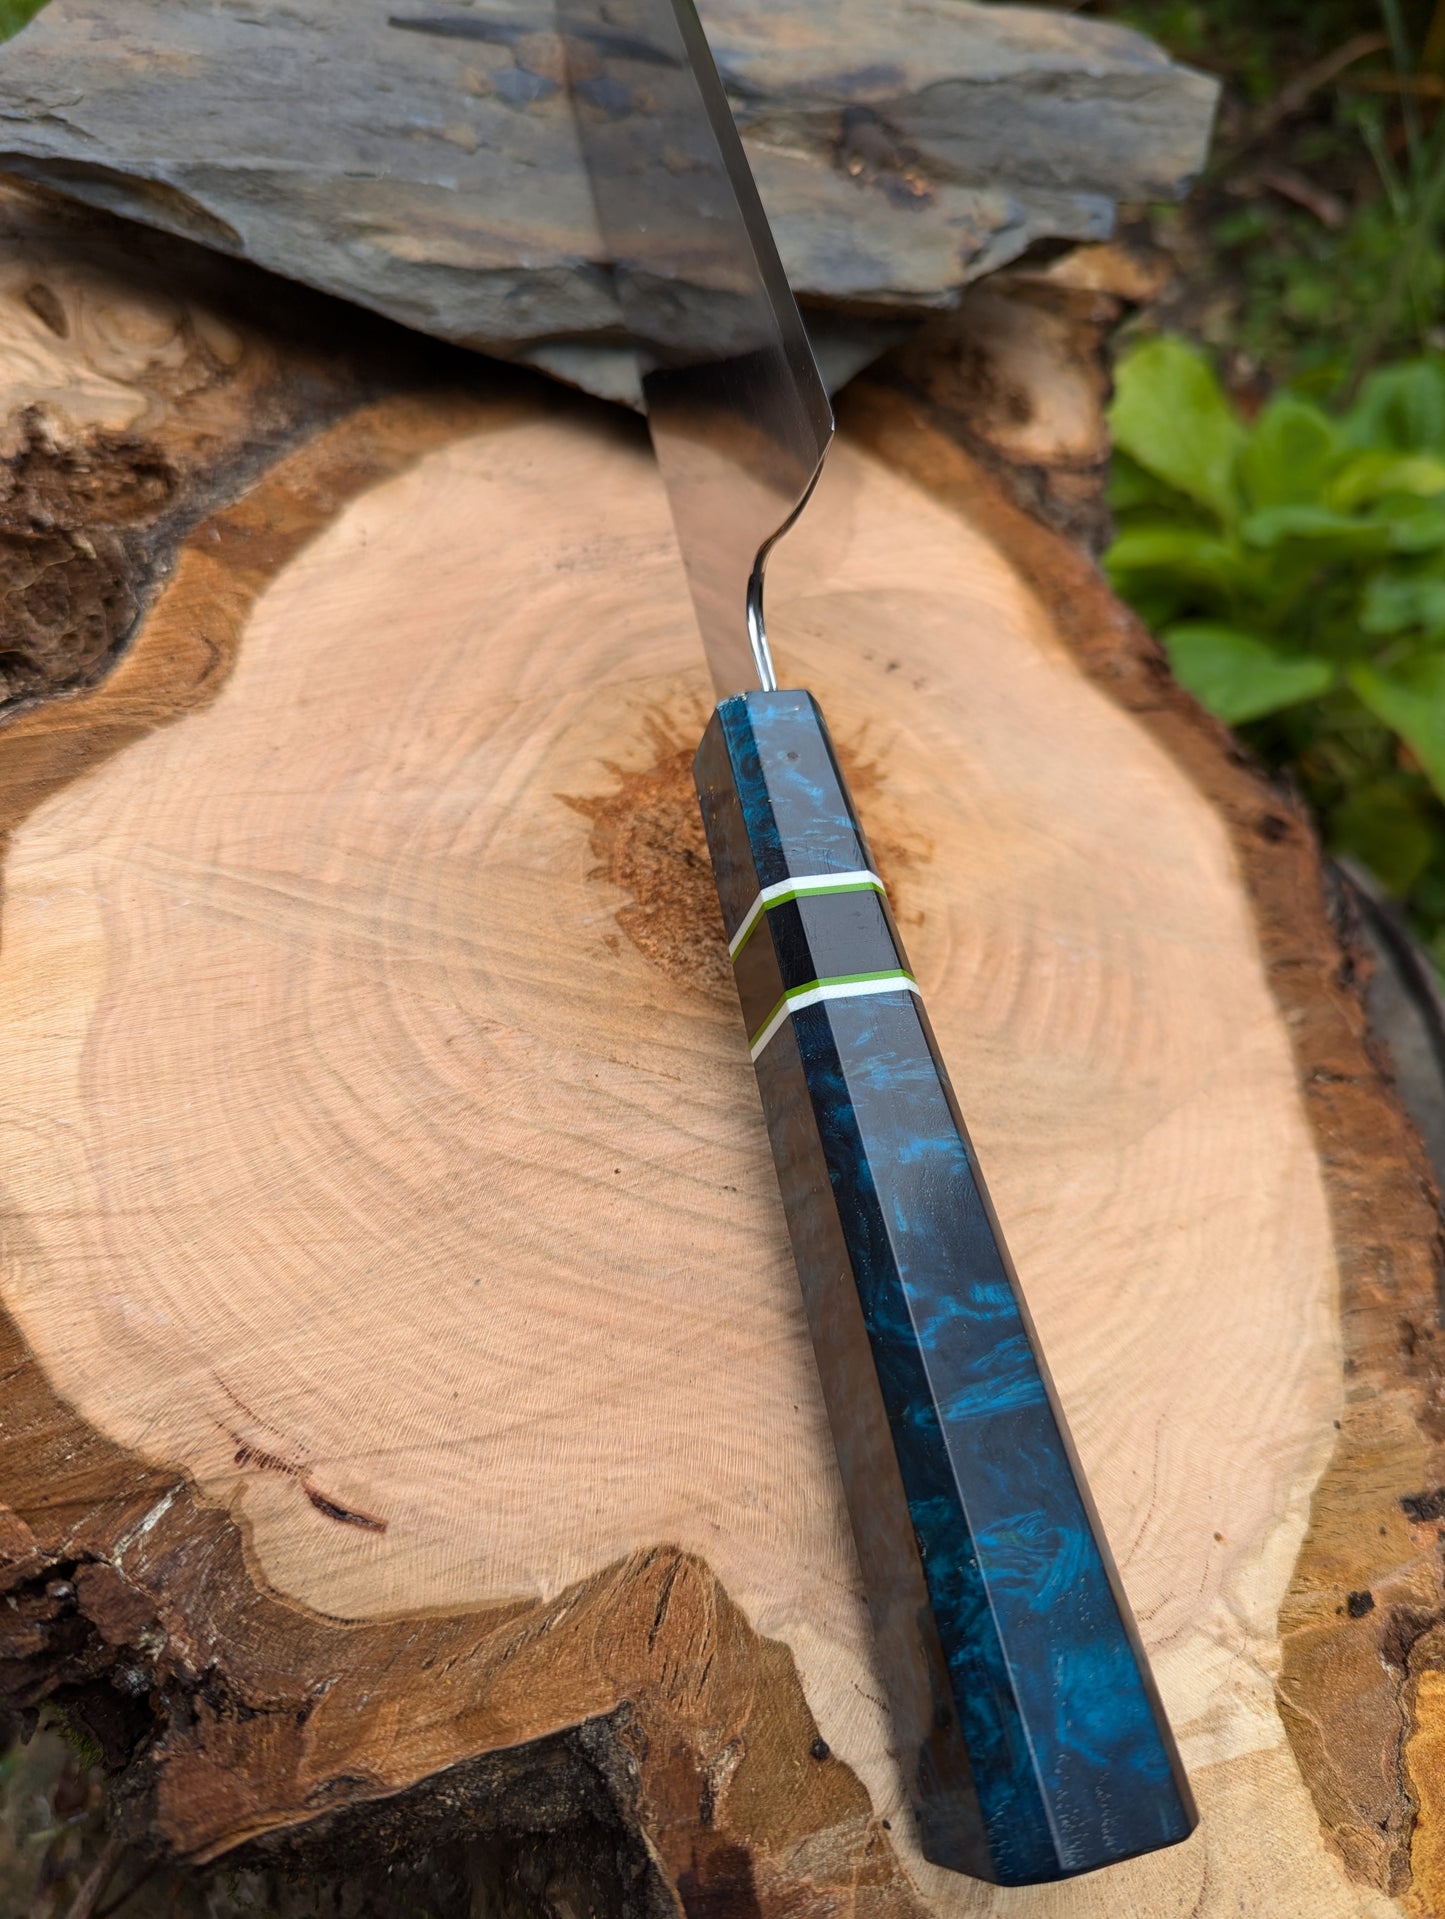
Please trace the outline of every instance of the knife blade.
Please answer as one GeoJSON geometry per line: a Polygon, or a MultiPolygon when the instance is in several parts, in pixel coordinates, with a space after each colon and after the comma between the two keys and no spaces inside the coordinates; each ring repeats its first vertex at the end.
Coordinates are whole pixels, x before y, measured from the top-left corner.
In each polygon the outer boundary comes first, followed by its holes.
{"type": "Polygon", "coordinates": [[[1197,1818],[1187,1781],[938,1047],[820,709],[807,691],[778,688],[762,609],[766,556],[809,498],[833,433],[832,413],[693,0],[558,0],[577,127],[623,326],[636,351],[646,410],[719,703],[698,750],[694,773],[728,942],[920,1844],[930,1861],[998,1884],[1035,1884],[1081,1874],[1185,1839],[1197,1818]]]}
{"type": "Polygon", "coordinates": [[[649,427],[666,488],[711,673],[720,696],[776,685],[762,617],[762,579],[768,550],[801,509],[821,469],[833,429],[831,408],[696,13],[665,0],[562,0],[572,97],[613,286],[638,363],[649,427]]]}

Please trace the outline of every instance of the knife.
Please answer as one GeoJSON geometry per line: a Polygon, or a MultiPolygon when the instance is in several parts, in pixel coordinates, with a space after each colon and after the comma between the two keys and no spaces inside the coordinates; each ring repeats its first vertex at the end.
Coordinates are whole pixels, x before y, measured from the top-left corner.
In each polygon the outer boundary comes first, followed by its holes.
{"type": "Polygon", "coordinates": [[[718,700],[693,769],[723,920],[921,1848],[931,1862],[1002,1885],[1036,1884],[1076,1875],[1184,1840],[1197,1818],[1186,1778],[896,925],[820,709],[808,691],[778,687],[763,615],[764,563],[813,490],[833,431],[832,412],[692,0],[558,0],[569,84],[607,268],[638,364],[646,411],[718,700]]]}

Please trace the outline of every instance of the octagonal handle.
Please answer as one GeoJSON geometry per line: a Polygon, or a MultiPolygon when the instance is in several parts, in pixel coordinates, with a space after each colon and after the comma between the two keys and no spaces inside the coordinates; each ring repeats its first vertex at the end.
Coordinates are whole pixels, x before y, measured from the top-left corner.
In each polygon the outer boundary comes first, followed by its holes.
{"type": "Polygon", "coordinates": [[[904,1766],[926,1857],[998,1884],[1031,1884],[1072,1876],[1183,1840],[1197,1822],[1192,1797],[913,976],[819,709],[806,691],[740,694],[718,706],[697,754],[695,774],[735,974],[904,1766]]]}

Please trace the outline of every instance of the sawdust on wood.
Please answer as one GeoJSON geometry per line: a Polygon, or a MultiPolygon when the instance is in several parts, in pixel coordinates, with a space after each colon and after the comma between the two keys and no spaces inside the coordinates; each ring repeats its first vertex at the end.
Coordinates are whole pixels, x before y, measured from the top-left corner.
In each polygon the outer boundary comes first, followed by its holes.
{"type": "MultiPolygon", "coordinates": [[[[603,794],[560,797],[591,822],[590,849],[597,863],[592,873],[627,896],[614,915],[619,929],[644,956],[671,979],[731,1003],[733,998],[731,970],[692,772],[696,741],[681,739],[674,714],[661,712],[648,716],[645,733],[653,756],[640,770],[608,763],[615,784],[603,794]]],[[[868,834],[876,865],[901,925],[908,919],[907,877],[927,855],[922,840],[868,834]]],[[[837,750],[861,817],[869,832],[870,806],[885,790],[885,769],[860,742],[837,750]]]]}

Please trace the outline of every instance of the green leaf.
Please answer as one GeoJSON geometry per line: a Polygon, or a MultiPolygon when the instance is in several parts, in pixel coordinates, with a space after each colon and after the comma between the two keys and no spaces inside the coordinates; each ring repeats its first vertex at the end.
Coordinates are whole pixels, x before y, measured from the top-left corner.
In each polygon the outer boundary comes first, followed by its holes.
{"type": "Polygon", "coordinates": [[[1269,507],[1248,516],[1240,530],[1249,544],[1270,549],[1289,539],[1322,544],[1326,550],[1320,557],[1327,560],[1363,553],[1382,553],[1390,549],[1391,533],[1387,524],[1335,512],[1319,504],[1301,503],[1269,507]]]}
{"type": "Polygon", "coordinates": [[[1445,461],[1426,455],[1399,455],[1392,451],[1372,450],[1357,455],[1341,468],[1323,492],[1325,504],[1346,511],[1389,494],[1401,494],[1429,497],[1445,492],[1445,461]]]}
{"type": "Polygon", "coordinates": [[[47,0],[0,0],[0,41],[13,37],[43,8],[47,0]]]}
{"type": "Polygon", "coordinates": [[[1421,359],[1375,371],[1364,383],[1358,400],[1341,421],[1341,433],[1348,443],[1363,448],[1383,448],[1434,455],[1445,445],[1445,366],[1433,359],[1421,359]]]}
{"type": "Polygon", "coordinates": [[[1117,447],[1111,463],[1108,486],[1108,504],[1115,515],[1146,507],[1182,506],[1189,511],[1194,511],[1191,501],[1180,501],[1176,491],[1159,480],[1117,447]]]}
{"type": "Polygon", "coordinates": [[[1445,648],[1419,651],[1402,662],[1386,667],[1377,662],[1354,664],[1346,670],[1350,682],[1365,705],[1406,742],[1438,794],[1445,799],[1445,648]]]}
{"type": "Polygon", "coordinates": [[[1367,635],[1393,635],[1413,629],[1422,629],[1431,634],[1445,632],[1445,578],[1438,574],[1409,574],[1381,571],[1372,575],[1367,582],[1361,605],[1361,627],[1367,635]]]}
{"type": "Polygon", "coordinates": [[[1332,469],[1339,463],[1340,449],[1334,427],[1324,414],[1314,406],[1285,393],[1270,402],[1259,415],[1238,456],[1237,476],[1252,506],[1259,508],[1318,501],[1332,469]]]}
{"type": "Polygon", "coordinates": [[[1119,592],[1141,609],[1141,588],[1150,591],[1155,610],[1163,603],[1182,613],[1203,592],[1210,603],[1215,596],[1229,599],[1239,571],[1248,562],[1235,545],[1204,528],[1183,523],[1149,520],[1125,525],[1103,557],[1104,570],[1119,592]],[[1158,600],[1161,589],[1171,590],[1166,602],[1158,600]]]}
{"type": "Polygon", "coordinates": [[[1391,549],[1396,552],[1422,553],[1445,548],[1445,497],[1429,499],[1397,494],[1378,500],[1370,513],[1372,520],[1389,528],[1391,549]]]}
{"type": "Polygon", "coordinates": [[[1192,573],[1215,570],[1238,560],[1238,549],[1211,529],[1177,521],[1141,519],[1126,523],[1106,553],[1106,561],[1111,569],[1128,570],[1151,569],[1187,569],[1192,573]]]}
{"type": "Polygon", "coordinates": [[[1239,511],[1234,481],[1234,464],[1245,434],[1207,360],[1183,341],[1165,335],[1142,342],[1122,359],[1116,373],[1116,394],[1109,413],[1115,443],[1143,467],[1229,523],[1239,511]]]}
{"type": "Polygon", "coordinates": [[[1417,799],[1399,779],[1367,784],[1348,794],[1329,816],[1332,850],[1358,859],[1378,876],[1389,892],[1403,897],[1431,864],[1437,849],[1436,832],[1417,799]]]}
{"type": "Polygon", "coordinates": [[[1169,628],[1161,637],[1177,679],[1225,723],[1238,724],[1325,693],[1334,681],[1334,668],[1328,661],[1284,651],[1259,633],[1221,623],[1188,621],[1169,628]]]}

